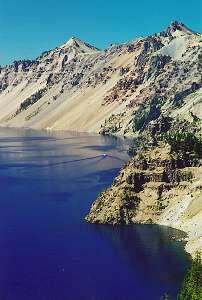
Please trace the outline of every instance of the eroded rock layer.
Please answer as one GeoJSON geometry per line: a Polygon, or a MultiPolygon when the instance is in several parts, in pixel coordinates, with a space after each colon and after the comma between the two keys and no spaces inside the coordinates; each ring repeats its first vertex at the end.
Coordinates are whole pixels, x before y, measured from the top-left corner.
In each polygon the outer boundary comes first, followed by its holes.
{"type": "Polygon", "coordinates": [[[121,171],[114,181],[111,187],[102,193],[93,204],[89,214],[86,218],[87,222],[106,224],[129,224],[144,223],[148,224],[153,223],[170,226],[184,230],[189,234],[189,242],[186,247],[191,253],[202,248],[202,163],[201,159],[194,158],[191,154],[185,158],[180,156],[176,153],[172,153],[171,148],[168,144],[161,143],[161,145],[145,151],[138,152],[121,171]]]}

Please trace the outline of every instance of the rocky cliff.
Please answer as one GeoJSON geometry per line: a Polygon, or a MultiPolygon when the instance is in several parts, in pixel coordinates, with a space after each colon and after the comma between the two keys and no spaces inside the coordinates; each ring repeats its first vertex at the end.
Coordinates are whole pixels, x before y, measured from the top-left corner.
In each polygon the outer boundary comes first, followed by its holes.
{"type": "Polygon", "coordinates": [[[186,246],[187,250],[193,254],[198,250],[202,250],[202,140],[199,141],[199,155],[195,155],[194,151],[184,151],[185,143],[183,143],[183,153],[178,147],[178,151],[173,151],[172,146],[167,143],[160,141],[158,145],[138,152],[121,171],[114,181],[111,187],[102,193],[93,204],[89,214],[86,218],[87,221],[92,223],[113,224],[131,224],[144,223],[149,224],[154,223],[174,227],[188,232],[188,242],[186,246]]]}

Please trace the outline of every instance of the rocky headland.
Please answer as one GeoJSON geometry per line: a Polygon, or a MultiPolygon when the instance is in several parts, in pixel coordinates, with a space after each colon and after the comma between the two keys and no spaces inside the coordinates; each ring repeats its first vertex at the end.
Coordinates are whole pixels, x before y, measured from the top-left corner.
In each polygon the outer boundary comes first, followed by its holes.
{"type": "Polygon", "coordinates": [[[193,255],[198,251],[202,251],[202,140],[200,130],[196,135],[191,132],[173,131],[170,129],[156,141],[156,136],[153,146],[142,146],[131,159],[127,165],[123,168],[115,179],[111,187],[104,191],[93,204],[86,220],[91,223],[108,224],[158,224],[173,227],[184,231],[188,234],[187,239],[186,250],[193,255]]]}

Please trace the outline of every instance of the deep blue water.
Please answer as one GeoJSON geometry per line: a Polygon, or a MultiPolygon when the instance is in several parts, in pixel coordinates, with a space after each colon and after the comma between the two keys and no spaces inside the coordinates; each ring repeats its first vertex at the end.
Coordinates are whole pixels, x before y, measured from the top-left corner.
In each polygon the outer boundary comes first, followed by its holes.
{"type": "Polygon", "coordinates": [[[110,185],[113,179],[121,167],[128,159],[126,141],[113,138],[94,135],[67,133],[49,133],[42,131],[0,129],[0,300],[148,300],[158,300],[165,291],[176,296],[189,263],[189,257],[185,254],[182,244],[171,239],[179,232],[168,228],[157,226],[116,226],[90,225],[85,222],[84,218],[97,194],[110,185]]]}

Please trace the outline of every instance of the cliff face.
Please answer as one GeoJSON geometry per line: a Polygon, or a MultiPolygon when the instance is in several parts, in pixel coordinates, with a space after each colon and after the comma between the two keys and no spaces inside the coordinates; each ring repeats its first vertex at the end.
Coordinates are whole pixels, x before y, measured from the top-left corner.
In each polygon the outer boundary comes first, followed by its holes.
{"type": "Polygon", "coordinates": [[[121,45],[113,45],[108,49],[101,51],[76,38],[71,38],[68,42],[53,50],[45,52],[35,60],[15,61],[12,65],[0,68],[0,126],[7,126],[26,127],[100,132],[106,134],[110,133],[124,135],[131,135],[145,129],[152,120],[156,120],[161,115],[168,114],[174,117],[180,114],[189,119],[193,118],[190,113],[197,117],[201,117],[202,111],[201,103],[202,91],[201,77],[202,59],[202,36],[192,31],[182,24],[174,21],[165,31],[121,45]]]}
{"type": "Polygon", "coordinates": [[[202,249],[202,161],[199,159],[194,159],[190,156],[185,159],[171,152],[170,145],[161,144],[161,146],[155,147],[152,150],[139,152],[121,171],[110,188],[103,192],[94,203],[86,219],[88,222],[95,223],[120,224],[147,223],[146,224],[154,223],[171,226],[188,232],[188,239],[187,250],[191,253],[202,249]]]}

